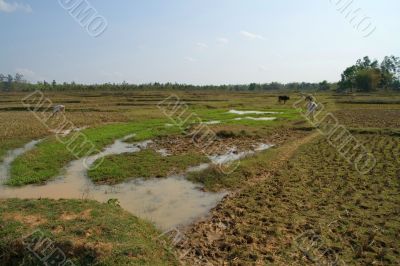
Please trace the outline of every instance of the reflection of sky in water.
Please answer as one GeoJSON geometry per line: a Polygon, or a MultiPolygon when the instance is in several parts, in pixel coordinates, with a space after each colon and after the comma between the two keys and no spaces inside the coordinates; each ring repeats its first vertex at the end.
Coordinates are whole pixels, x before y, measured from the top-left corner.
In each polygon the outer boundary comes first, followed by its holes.
{"type": "MultiPolygon", "coordinates": [[[[99,154],[71,162],[60,177],[42,186],[37,186],[33,185],[17,188],[0,186],[0,197],[5,198],[47,198],[58,199],[62,198],[71,199],[80,199],[85,198],[97,200],[101,202],[105,202],[111,198],[118,199],[122,207],[126,210],[138,216],[153,221],[160,229],[167,229],[176,226],[191,223],[196,218],[207,214],[223,197],[227,193],[209,193],[199,190],[199,186],[188,181],[183,177],[176,176],[167,178],[143,180],[134,180],[113,186],[105,185],[95,186],[86,176],[87,172],[83,162],[93,163],[98,159],[107,155],[116,154],[137,152],[146,148],[150,141],[133,144],[125,143],[122,139],[116,141],[99,154]]],[[[32,142],[23,149],[10,152],[14,156],[6,161],[9,163],[19,155],[25,151],[33,148],[36,143],[32,142]]]]}
{"type": "Polygon", "coordinates": [[[0,165],[0,183],[9,177],[9,172],[11,163],[19,156],[33,149],[41,140],[35,140],[26,144],[24,147],[12,150],[7,152],[6,156],[3,158],[3,162],[0,165]]]}
{"type": "MultiPolygon", "coordinates": [[[[18,188],[0,186],[0,198],[26,198],[79,199],[86,198],[105,202],[111,199],[118,199],[122,207],[131,213],[154,222],[160,229],[168,229],[176,226],[189,224],[197,218],[207,214],[226,194],[200,191],[201,186],[190,182],[182,176],[173,176],[166,178],[155,178],[146,180],[138,179],[115,185],[94,185],[87,177],[87,171],[83,162],[93,163],[98,159],[107,155],[137,152],[146,148],[151,141],[146,141],[134,144],[123,142],[132,136],[115,141],[112,145],[104,149],[102,153],[71,162],[60,177],[53,181],[41,186],[32,185],[18,188]]],[[[240,159],[250,154],[254,154],[254,151],[238,153],[233,149],[224,154],[209,157],[215,163],[224,163],[240,159]]],[[[24,149],[11,152],[14,156],[7,159],[8,163],[27,150],[33,148],[36,142],[25,145],[24,149]]],[[[188,171],[200,171],[207,168],[210,164],[202,164],[198,166],[189,168],[188,171]]],[[[261,144],[254,150],[263,150],[272,146],[265,144],[261,144]]]]}

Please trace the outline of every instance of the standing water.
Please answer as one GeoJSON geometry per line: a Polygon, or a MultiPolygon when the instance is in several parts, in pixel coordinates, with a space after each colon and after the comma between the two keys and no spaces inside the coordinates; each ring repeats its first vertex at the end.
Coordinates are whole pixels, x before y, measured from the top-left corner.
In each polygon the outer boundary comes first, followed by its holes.
{"type": "Polygon", "coordinates": [[[33,140],[25,145],[24,147],[9,151],[3,159],[3,161],[0,165],[0,184],[10,176],[10,168],[11,164],[16,158],[24,153],[29,151],[33,149],[41,140],[33,140]]]}
{"type": "MultiPolygon", "coordinates": [[[[92,183],[87,177],[87,170],[85,166],[93,164],[96,160],[108,155],[137,152],[146,148],[150,141],[147,141],[135,144],[130,144],[123,141],[132,136],[128,136],[125,138],[117,141],[112,145],[106,148],[102,153],[71,162],[66,168],[64,174],[55,180],[41,186],[33,185],[17,188],[2,186],[0,184],[0,198],[10,198],[35,199],[40,198],[63,199],[93,199],[104,203],[110,199],[118,199],[122,208],[123,208],[135,215],[153,221],[160,229],[167,229],[181,225],[186,225],[194,221],[195,219],[207,214],[227,193],[210,193],[201,191],[199,186],[188,181],[182,176],[173,176],[161,179],[137,180],[127,182],[117,185],[102,185],[98,186],[92,183]]],[[[28,149],[9,152],[15,156],[7,158],[6,168],[8,169],[11,162],[19,155],[28,149]]],[[[25,146],[33,148],[35,143],[30,143],[25,146]]]]}

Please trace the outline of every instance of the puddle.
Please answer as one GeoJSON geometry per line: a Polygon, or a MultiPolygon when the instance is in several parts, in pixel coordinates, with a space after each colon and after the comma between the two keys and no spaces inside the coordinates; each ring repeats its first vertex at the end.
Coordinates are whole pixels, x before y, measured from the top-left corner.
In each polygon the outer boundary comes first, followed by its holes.
{"type": "MultiPolygon", "coordinates": [[[[111,145],[104,149],[102,153],[71,162],[65,169],[63,174],[58,178],[44,185],[31,185],[18,188],[9,187],[0,185],[0,198],[7,198],[36,199],[40,198],[61,199],[91,199],[106,203],[110,199],[118,199],[122,208],[137,216],[154,222],[158,228],[163,230],[182,225],[188,225],[209,212],[227,194],[226,192],[218,193],[204,192],[199,185],[190,182],[183,176],[171,176],[167,178],[144,180],[134,180],[113,186],[107,185],[94,185],[87,177],[87,171],[84,165],[90,166],[98,159],[107,155],[137,152],[147,147],[152,141],[146,141],[132,144],[123,142],[134,135],[131,135],[116,141],[111,145]]],[[[212,156],[209,157],[213,163],[225,163],[240,159],[255,152],[270,148],[273,145],[261,144],[252,151],[238,152],[233,148],[225,154],[212,156]]],[[[18,156],[35,146],[40,141],[34,141],[29,143],[23,148],[10,152],[6,158],[4,165],[8,165],[18,156]]],[[[202,164],[198,166],[188,168],[187,172],[202,171],[211,165],[202,164]]]]}
{"type": "Polygon", "coordinates": [[[43,140],[35,140],[26,144],[24,147],[15,149],[8,152],[5,156],[2,163],[0,165],[0,185],[5,179],[9,178],[9,172],[11,163],[19,156],[26,152],[27,152],[33,149],[38,143],[42,141],[43,140]]]}
{"type": "Polygon", "coordinates": [[[240,115],[255,114],[283,114],[280,112],[275,112],[265,111],[267,112],[263,111],[246,111],[234,110],[230,110],[228,113],[240,115]]]}
{"type": "Polygon", "coordinates": [[[216,121],[212,121],[202,122],[201,124],[209,125],[213,125],[223,123],[221,121],[215,120],[216,121]]]}
{"type": "Polygon", "coordinates": [[[225,154],[219,155],[208,156],[212,163],[217,164],[224,164],[232,162],[238,160],[242,159],[250,155],[254,155],[256,151],[263,151],[268,149],[274,146],[275,145],[265,144],[259,144],[259,145],[255,147],[253,151],[248,151],[238,152],[236,147],[234,147],[227,151],[225,154]]]}
{"type": "Polygon", "coordinates": [[[88,128],[86,125],[85,127],[69,129],[65,130],[50,130],[48,131],[57,135],[66,136],[70,134],[72,132],[78,132],[88,128]]]}
{"type": "Polygon", "coordinates": [[[160,149],[155,152],[159,153],[162,157],[167,157],[171,155],[168,151],[167,149],[160,149]]]}
{"type": "Polygon", "coordinates": [[[257,151],[263,151],[271,148],[275,146],[271,144],[266,144],[262,143],[260,144],[256,147],[255,148],[254,150],[257,151]]]}
{"type": "Polygon", "coordinates": [[[245,117],[243,118],[236,118],[233,120],[247,120],[262,121],[272,121],[278,119],[275,117],[257,117],[259,118],[251,117],[245,117]]]}
{"type": "MultiPolygon", "coordinates": [[[[35,185],[31,185],[18,188],[0,186],[0,197],[4,198],[39,199],[37,198],[66,199],[81,199],[85,198],[92,199],[102,202],[107,202],[110,198],[117,199],[120,203],[121,207],[135,215],[154,222],[161,229],[169,229],[177,226],[190,224],[196,219],[205,215],[227,194],[225,193],[210,193],[201,191],[201,186],[192,183],[188,181],[182,176],[172,176],[167,178],[146,180],[136,180],[113,186],[106,185],[96,186],[87,178],[85,164],[90,166],[98,159],[107,155],[137,152],[146,148],[152,141],[146,141],[134,144],[125,143],[124,140],[132,136],[128,136],[125,138],[114,142],[114,144],[106,148],[102,153],[71,162],[66,168],[64,173],[57,179],[41,186],[35,185]]],[[[14,152],[15,156],[6,160],[10,162],[24,151],[14,152]]],[[[30,147],[35,145],[29,144],[30,147]]]]}
{"type": "Polygon", "coordinates": [[[190,167],[187,170],[187,172],[199,172],[204,170],[208,168],[209,166],[210,168],[210,164],[206,163],[204,163],[198,166],[190,167]]]}
{"type": "Polygon", "coordinates": [[[255,153],[250,151],[241,152],[237,152],[236,148],[231,148],[229,151],[224,154],[220,155],[216,155],[208,156],[212,163],[217,164],[217,165],[224,164],[237,160],[241,159],[250,154],[255,153]]]}

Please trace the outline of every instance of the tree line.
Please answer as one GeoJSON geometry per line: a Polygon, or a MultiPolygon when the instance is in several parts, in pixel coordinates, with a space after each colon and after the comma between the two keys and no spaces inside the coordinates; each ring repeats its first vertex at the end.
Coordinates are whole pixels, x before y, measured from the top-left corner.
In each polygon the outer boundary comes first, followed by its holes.
{"type": "Polygon", "coordinates": [[[319,83],[312,83],[304,82],[298,83],[294,82],[285,84],[277,82],[259,84],[255,83],[248,84],[228,85],[196,85],[173,83],[155,83],[141,84],[115,83],[93,84],[78,84],[74,82],[69,83],[65,82],[61,84],[57,84],[54,80],[50,83],[46,81],[38,82],[34,84],[26,81],[21,74],[17,73],[14,77],[10,75],[4,75],[0,74],[0,91],[31,91],[35,90],[48,91],[91,91],[134,90],[171,90],[175,89],[182,90],[208,90],[241,91],[306,91],[329,90],[336,84],[331,84],[326,81],[319,83]]]}
{"type": "Polygon", "coordinates": [[[338,84],[338,91],[346,91],[350,92],[359,91],[367,92],[374,91],[378,89],[389,90],[396,90],[400,91],[400,58],[393,56],[386,56],[380,63],[376,60],[372,60],[367,56],[362,59],[357,60],[356,64],[345,69],[341,76],[341,79],[338,84]]]}
{"type": "Polygon", "coordinates": [[[66,82],[59,84],[54,80],[52,82],[42,81],[35,83],[31,83],[25,80],[22,74],[9,75],[0,74],[0,91],[32,91],[36,90],[49,91],[102,91],[125,90],[170,90],[174,89],[183,90],[213,90],[236,91],[325,91],[350,92],[359,91],[368,92],[380,89],[385,90],[395,90],[400,91],[400,58],[393,56],[386,56],[380,63],[376,60],[372,60],[367,56],[362,59],[357,60],[356,64],[345,69],[341,76],[341,80],[336,83],[331,83],[325,80],[318,83],[301,82],[283,83],[276,82],[266,83],[258,83],[231,85],[195,85],[171,83],[128,84],[127,82],[117,83],[91,84],[78,84],[74,82],[68,83],[66,82]]]}

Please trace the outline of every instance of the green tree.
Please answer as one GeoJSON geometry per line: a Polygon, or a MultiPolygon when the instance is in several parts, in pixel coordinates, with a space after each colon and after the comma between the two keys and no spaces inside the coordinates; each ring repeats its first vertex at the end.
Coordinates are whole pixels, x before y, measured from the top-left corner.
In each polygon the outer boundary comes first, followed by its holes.
{"type": "Polygon", "coordinates": [[[377,89],[381,79],[381,74],[379,70],[380,69],[375,69],[371,68],[371,69],[366,68],[359,71],[358,70],[355,80],[356,82],[356,86],[358,90],[366,92],[375,90],[377,89]]]}
{"type": "Polygon", "coordinates": [[[379,64],[377,60],[371,61],[369,57],[367,56],[366,56],[362,59],[357,60],[356,66],[360,67],[359,68],[359,69],[374,68],[378,68],[379,64]]]}
{"type": "Polygon", "coordinates": [[[330,84],[325,80],[319,83],[319,90],[322,91],[326,91],[330,89],[330,84]]]}
{"type": "Polygon", "coordinates": [[[356,85],[356,80],[357,72],[359,71],[359,67],[355,65],[352,66],[347,68],[346,68],[344,72],[341,75],[341,80],[338,85],[339,85],[339,88],[337,88],[341,91],[344,91],[348,89],[352,92],[356,85]]]}
{"type": "Polygon", "coordinates": [[[386,56],[383,61],[382,61],[380,66],[381,72],[381,79],[380,86],[385,89],[390,88],[395,88],[395,82],[399,80],[400,78],[400,58],[393,56],[386,56]]]}
{"type": "Polygon", "coordinates": [[[392,61],[387,59],[385,64],[383,61],[384,68],[377,60],[371,60],[367,55],[362,59],[357,60],[356,64],[345,69],[341,76],[341,80],[338,84],[338,90],[342,91],[349,90],[353,92],[354,88],[360,91],[368,91],[375,90],[379,87],[386,87],[392,83],[392,70],[386,70],[394,68],[391,65],[392,61]]]}
{"type": "Polygon", "coordinates": [[[5,85],[5,89],[3,90],[7,91],[11,91],[12,90],[13,76],[9,74],[8,74],[6,78],[5,85]]]}
{"type": "Polygon", "coordinates": [[[256,83],[252,83],[250,84],[248,89],[250,90],[248,91],[255,91],[257,87],[257,84],[256,83]]]}

